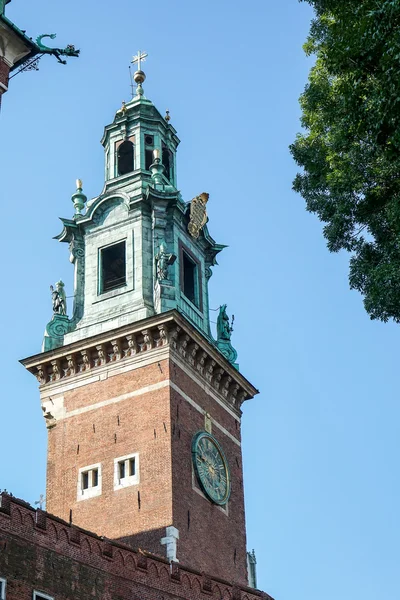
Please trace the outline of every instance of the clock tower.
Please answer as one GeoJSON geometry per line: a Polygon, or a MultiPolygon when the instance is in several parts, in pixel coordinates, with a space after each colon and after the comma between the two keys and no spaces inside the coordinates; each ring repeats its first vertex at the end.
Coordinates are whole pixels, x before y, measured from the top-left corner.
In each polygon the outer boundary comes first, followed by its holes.
{"type": "Polygon", "coordinates": [[[224,246],[215,242],[208,231],[207,193],[199,193],[189,202],[182,198],[177,186],[176,153],[179,141],[167,110],[164,117],[143,93],[144,74],[140,64],[147,55],[140,53],[133,59],[139,66],[135,74],[136,94],[116,112],[113,122],[105,127],[102,143],[105,151],[105,181],[100,195],[87,201],[80,179],[72,196],[73,216],[62,220],[63,228],[57,239],[68,244],[74,275],[73,305],[70,310],[61,280],[52,289],[53,315],[46,328],[41,353],[21,361],[38,379],[43,413],[48,433],[47,512],[104,537],[147,550],[169,560],[241,585],[248,585],[241,440],[241,404],[258,392],[239,370],[236,352],[231,344],[231,324],[224,304],[219,310],[216,340],[210,331],[208,285],[217,256],[224,246]]]}

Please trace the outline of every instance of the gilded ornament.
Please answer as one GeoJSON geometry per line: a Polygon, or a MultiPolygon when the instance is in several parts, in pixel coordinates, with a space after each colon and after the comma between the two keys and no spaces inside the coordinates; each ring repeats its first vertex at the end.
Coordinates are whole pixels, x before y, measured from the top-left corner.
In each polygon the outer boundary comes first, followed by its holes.
{"type": "Polygon", "coordinates": [[[206,205],[208,201],[209,197],[208,193],[203,192],[203,193],[193,199],[190,204],[190,221],[188,225],[188,230],[191,236],[195,238],[195,239],[199,237],[200,232],[206,223],[207,219],[206,205]]]}

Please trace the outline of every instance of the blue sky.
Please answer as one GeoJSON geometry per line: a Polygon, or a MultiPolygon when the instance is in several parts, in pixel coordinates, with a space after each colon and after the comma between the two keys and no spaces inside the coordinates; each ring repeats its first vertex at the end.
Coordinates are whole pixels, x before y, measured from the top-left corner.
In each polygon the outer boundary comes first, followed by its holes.
{"type": "Polygon", "coordinates": [[[1,416],[0,486],[33,503],[45,489],[46,436],[35,379],[18,364],[18,359],[39,352],[44,328],[51,315],[50,284],[62,278],[72,294],[72,271],[66,246],[51,239],[60,232],[59,216],[71,217],[75,178],[82,177],[87,197],[97,196],[103,185],[103,150],[99,142],[104,126],[112,120],[123,99],[129,100],[128,64],[138,49],[147,50],[145,93],[162,112],[168,108],[182,142],[178,152],[178,184],[186,201],[202,191],[209,191],[209,230],[217,242],[227,244],[211,280],[211,307],[225,303],[236,316],[234,338],[242,371],[262,393],[244,406],[243,431],[248,547],[257,551],[259,586],[279,600],[398,599],[399,513],[400,487],[398,473],[399,405],[398,326],[370,321],[362,306],[362,297],[348,289],[348,255],[328,253],[317,218],[305,212],[304,201],[290,190],[296,168],[287,149],[299,128],[299,98],[312,62],[301,52],[312,14],[309,6],[296,0],[211,1],[157,0],[147,3],[94,1],[12,0],[6,14],[30,35],[57,32],[57,45],[72,43],[81,48],[81,57],[63,66],[50,57],[42,59],[39,70],[14,77],[2,103],[0,161],[2,177],[2,292],[0,296],[1,330],[3,334],[1,416]]]}

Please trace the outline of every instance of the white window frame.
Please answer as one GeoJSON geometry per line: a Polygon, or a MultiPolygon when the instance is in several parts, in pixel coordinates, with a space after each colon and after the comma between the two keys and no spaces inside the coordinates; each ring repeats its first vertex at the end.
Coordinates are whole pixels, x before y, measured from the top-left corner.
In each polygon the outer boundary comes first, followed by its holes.
{"type": "Polygon", "coordinates": [[[48,595],[42,592],[38,591],[35,590],[33,593],[33,600],[54,600],[54,597],[48,595]]]}
{"type": "Polygon", "coordinates": [[[83,500],[101,495],[102,491],[102,474],[101,463],[97,463],[80,468],[78,473],[77,492],[77,501],[83,500]],[[82,483],[82,475],[87,472],[89,472],[89,487],[83,490],[82,483]],[[98,482],[96,486],[91,485],[92,481],[92,474],[91,472],[96,469],[98,470],[98,482]]]}
{"type": "Polygon", "coordinates": [[[139,484],[140,477],[139,476],[139,453],[134,453],[120,457],[114,459],[114,490],[122,489],[130,486],[139,484]],[[125,462],[125,469],[126,469],[130,460],[135,459],[135,474],[130,476],[129,475],[122,478],[119,477],[119,466],[121,462],[125,462]]]}
{"type": "Polygon", "coordinates": [[[0,600],[5,600],[6,598],[6,586],[7,582],[6,579],[2,578],[0,578],[0,582],[1,586],[0,591],[0,600]]]}

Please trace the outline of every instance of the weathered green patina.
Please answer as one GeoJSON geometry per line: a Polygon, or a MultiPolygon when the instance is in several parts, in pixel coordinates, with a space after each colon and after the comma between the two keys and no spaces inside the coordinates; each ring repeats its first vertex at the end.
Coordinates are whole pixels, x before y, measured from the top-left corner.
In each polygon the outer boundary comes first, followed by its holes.
{"type": "Polygon", "coordinates": [[[0,15],[4,14],[5,9],[5,5],[9,3],[12,0],[0,0],[0,15]]]}
{"type": "Polygon", "coordinates": [[[231,343],[231,337],[233,330],[233,325],[234,317],[232,317],[232,321],[230,324],[229,318],[226,311],[227,305],[225,304],[220,306],[217,322],[217,340],[216,345],[220,351],[230,363],[231,362],[238,370],[239,366],[236,362],[237,356],[237,351],[233,347],[231,343]]]}
{"type": "Polygon", "coordinates": [[[51,54],[55,56],[60,63],[66,64],[66,61],[61,59],[60,56],[74,57],[78,57],[80,53],[80,49],[76,49],[74,45],[68,45],[64,48],[52,48],[47,46],[42,43],[42,39],[48,37],[46,38],[56,39],[56,34],[52,34],[43,34],[37,37],[36,43],[41,53],[51,54]]]}
{"type": "Polygon", "coordinates": [[[75,268],[74,283],[74,304],[72,315],[62,341],[57,337],[58,345],[70,343],[132,322],[175,309],[184,314],[221,352],[233,364],[236,359],[236,353],[230,343],[231,326],[225,327],[225,335],[218,334],[218,343],[213,338],[210,329],[208,283],[217,255],[225,246],[216,243],[210,235],[206,222],[195,237],[190,231],[190,202],[184,201],[177,187],[176,172],[176,152],[179,142],[175,129],[171,124],[144,95],[143,88],[138,86],[138,93],[117,111],[113,122],[106,126],[102,140],[105,151],[105,183],[100,195],[88,201],[82,191],[82,183],[78,179],[77,190],[72,197],[75,213],[72,219],[62,219],[63,230],[55,239],[69,243],[70,259],[75,268]]]}

